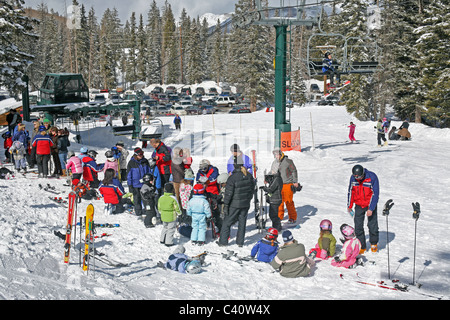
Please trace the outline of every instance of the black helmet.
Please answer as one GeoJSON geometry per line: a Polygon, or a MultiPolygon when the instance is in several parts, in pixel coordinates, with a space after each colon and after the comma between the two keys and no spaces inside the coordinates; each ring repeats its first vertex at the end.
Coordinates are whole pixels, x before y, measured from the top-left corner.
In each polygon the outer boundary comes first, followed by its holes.
{"type": "Polygon", "coordinates": [[[329,55],[331,55],[331,53],[327,51],[324,55],[325,58],[328,58],[329,55]]]}
{"type": "Polygon", "coordinates": [[[143,182],[149,182],[153,181],[153,175],[149,173],[146,173],[143,177],[143,179],[142,177],[143,182]]]}
{"type": "Polygon", "coordinates": [[[106,158],[112,158],[114,155],[112,151],[111,150],[107,150],[105,153],[106,158]]]}
{"type": "Polygon", "coordinates": [[[87,153],[88,155],[94,158],[95,158],[98,153],[94,150],[89,150],[87,153]]]}
{"type": "Polygon", "coordinates": [[[355,178],[355,179],[359,180],[363,179],[365,174],[365,170],[362,166],[358,164],[359,165],[355,165],[352,169],[352,173],[355,178]]]}

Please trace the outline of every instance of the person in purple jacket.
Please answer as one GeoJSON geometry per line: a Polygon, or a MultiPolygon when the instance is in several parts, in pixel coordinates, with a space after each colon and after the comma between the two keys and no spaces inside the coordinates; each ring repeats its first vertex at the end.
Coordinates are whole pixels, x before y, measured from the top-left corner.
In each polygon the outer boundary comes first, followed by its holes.
{"type": "Polygon", "coordinates": [[[233,144],[230,148],[232,155],[229,159],[227,163],[227,171],[229,175],[233,172],[234,168],[234,164],[237,160],[237,163],[245,167],[251,175],[253,173],[252,162],[252,160],[246,155],[242,153],[238,144],[233,144]]]}

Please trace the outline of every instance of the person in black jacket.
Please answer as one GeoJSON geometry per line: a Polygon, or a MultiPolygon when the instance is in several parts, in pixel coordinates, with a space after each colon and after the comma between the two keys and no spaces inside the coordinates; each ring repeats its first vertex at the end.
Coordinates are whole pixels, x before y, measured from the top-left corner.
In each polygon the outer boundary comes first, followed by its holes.
{"type": "Polygon", "coordinates": [[[236,242],[241,248],[243,246],[244,242],[247,217],[254,191],[254,182],[253,178],[246,168],[239,164],[235,163],[234,167],[235,169],[227,180],[223,202],[224,202],[224,218],[221,229],[219,242],[217,243],[221,246],[228,245],[228,239],[230,235],[230,228],[237,220],[239,224],[237,233],[236,242]]]}
{"type": "Polygon", "coordinates": [[[278,171],[273,174],[269,174],[264,176],[265,182],[269,186],[263,186],[259,187],[266,193],[266,201],[270,204],[269,209],[269,217],[272,222],[272,227],[280,231],[282,230],[281,221],[278,215],[278,209],[282,202],[282,197],[281,193],[283,186],[283,181],[278,171]]]}

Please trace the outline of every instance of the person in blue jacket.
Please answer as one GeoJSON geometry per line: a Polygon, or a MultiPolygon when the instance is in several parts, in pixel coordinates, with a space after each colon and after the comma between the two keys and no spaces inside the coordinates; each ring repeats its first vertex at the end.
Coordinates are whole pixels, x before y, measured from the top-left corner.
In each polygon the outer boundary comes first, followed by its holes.
{"type": "Polygon", "coordinates": [[[233,144],[230,148],[232,155],[229,159],[227,163],[227,171],[229,175],[234,171],[234,166],[235,162],[245,167],[251,175],[253,172],[253,167],[252,160],[246,155],[242,153],[238,144],[233,144]]]}
{"type": "Polygon", "coordinates": [[[202,272],[202,256],[198,257],[190,257],[185,254],[185,250],[184,246],[180,245],[174,251],[169,257],[167,261],[163,266],[164,268],[186,274],[186,273],[191,274],[196,274],[202,272]]]}
{"type": "Polygon", "coordinates": [[[259,261],[268,263],[272,261],[275,256],[277,255],[279,246],[277,240],[278,234],[278,230],[274,228],[269,228],[265,237],[256,243],[253,247],[251,251],[251,256],[253,259],[256,255],[257,260],[259,261]]]}
{"type": "Polygon", "coordinates": [[[176,131],[177,130],[181,130],[181,125],[182,121],[180,116],[177,113],[176,115],[173,122],[175,126],[176,131]]]}
{"type": "Polygon", "coordinates": [[[326,52],[322,61],[322,72],[327,75],[329,75],[330,83],[330,87],[334,87],[334,75],[336,74],[336,79],[339,84],[339,75],[340,74],[336,73],[335,69],[332,65],[333,65],[333,62],[332,57],[330,52],[326,52]]]}
{"type": "Polygon", "coordinates": [[[127,184],[129,188],[129,192],[133,194],[133,200],[135,215],[139,216],[142,215],[142,203],[141,194],[140,190],[141,190],[143,184],[142,179],[146,173],[152,173],[150,167],[148,160],[144,156],[144,151],[140,148],[134,148],[134,155],[130,159],[127,166],[127,184]]]}
{"type": "Polygon", "coordinates": [[[211,209],[209,203],[204,194],[205,193],[205,189],[204,185],[200,184],[196,184],[193,189],[193,196],[189,201],[187,206],[186,213],[188,216],[192,217],[192,221],[191,225],[192,227],[191,236],[191,240],[193,244],[203,245],[205,242],[207,225],[206,220],[212,216],[211,209]]]}

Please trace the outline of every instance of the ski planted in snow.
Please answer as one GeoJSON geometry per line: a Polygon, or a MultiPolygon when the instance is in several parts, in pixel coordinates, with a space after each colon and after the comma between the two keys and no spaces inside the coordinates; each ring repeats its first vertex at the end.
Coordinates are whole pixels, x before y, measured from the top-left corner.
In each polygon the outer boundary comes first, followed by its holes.
{"type": "Polygon", "coordinates": [[[76,198],[76,193],[72,191],[69,194],[68,212],[67,217],[66,233],[65,237],[64,254],[64,263],[69,263],[70,256],[71,238],[72,230],[74,215],[75,202],[76,198]]]}
{"type": "Polygon", "coordinates": [[[86,210],[86,217],[85,226],[86,224],[85,233],[85,253],[83,259],[83,270],[86,271],[89,269],[89,255],[90,245],[92,244],[93,240],[93,224],[94,208],[92,204],[89,204],[86,210]]]}
{"type": "Polygon", "coordinates": [[[258,189],[256,171],[257,173],[256,158],[256,150],[251,150],[252,156],[252,168],[255,185],[254,190],[254,196],[253,194],[254,201],[255,221],[255,225],[256,225],[258,229],[261,224],[259,220],[260,218],[260,205],[258,197],[258,189]]]}

